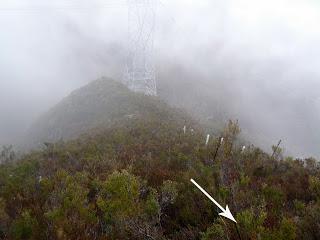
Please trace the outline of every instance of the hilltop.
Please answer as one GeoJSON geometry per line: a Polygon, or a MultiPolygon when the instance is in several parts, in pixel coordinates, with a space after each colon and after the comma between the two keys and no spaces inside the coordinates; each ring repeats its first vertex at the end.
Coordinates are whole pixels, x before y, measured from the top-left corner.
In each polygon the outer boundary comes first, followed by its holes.
{"type": "Polygon", "coordinates": [[[160,121],[172,121],[179,122],[181,129],[186,123],[191,121],[190,117],[182,111],[171,107],[156,97],[146,96],[142,94],[132,92],[119,82],[106,78],[101,78],[89,84],[74,91],[36,121],[29,130],[26,139],[28,143],[32,142],[34,146],[47,142],[55,142],[62,139],[67,140],[75,138],[82,134],[94,129],[102,129],[112,125],[138,119],[160,121]]]}

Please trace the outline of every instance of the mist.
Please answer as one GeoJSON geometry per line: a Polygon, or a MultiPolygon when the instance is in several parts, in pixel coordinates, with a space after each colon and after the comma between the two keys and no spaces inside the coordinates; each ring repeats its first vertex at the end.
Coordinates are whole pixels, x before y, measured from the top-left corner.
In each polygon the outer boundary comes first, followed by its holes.
{"type": "MultiPolygon", "coordinates": [[[[157,28],[155,36],[155,60],[157,65],[159,93],[173,104],[199,111],[194,113],[222,119],[238,119],[246,137],[255,144],[267,150],[281,138],[287,153],[296,156],[320,156],[318,145],[320,138],[320,132],[317,126],[320,111],[319,80],[320,49],[319,45],[320,31],[317,25],[320,19],[320,4],[316,1],[298,1],[214,0],[191,1],[161,1],[157,7],[157,28]]],[[[124,1],[78,1],[27,1],[0,1],[0,25],[1,29],[0,42],[0,144],[16,143],[33,121],[71,91],[101,76],[109,76],[117,79],[121,78],[125,63],[127,32],[127,9],[124,1]]]]}

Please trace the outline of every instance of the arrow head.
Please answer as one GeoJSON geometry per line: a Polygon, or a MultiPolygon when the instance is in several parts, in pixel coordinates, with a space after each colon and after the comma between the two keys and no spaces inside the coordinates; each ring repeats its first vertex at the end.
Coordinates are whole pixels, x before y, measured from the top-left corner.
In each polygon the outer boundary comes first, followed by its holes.
{"type": "Polygon", "coordinates": [[[236,223],[237,223],[237,222],[230,211],[229,207],[227,206],[229,205],[227,205],[225,210],[221,213],[219,215],[229,219],[236,223]]]}

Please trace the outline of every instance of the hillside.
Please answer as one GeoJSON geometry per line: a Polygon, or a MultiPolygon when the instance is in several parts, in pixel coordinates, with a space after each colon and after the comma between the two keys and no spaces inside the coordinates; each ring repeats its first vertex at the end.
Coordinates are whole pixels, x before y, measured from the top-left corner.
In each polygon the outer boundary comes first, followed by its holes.
{"type": "Polygon", "coordinates": [[[132,93],[119,83],[106,79],[100,79],[76,91],[48,112],[33,128],[41,141],[48,139],[58,142],[42,144],[42,149],[17,157],[10,148],[0,154],[0,159],[4,159],[4,163],[0,165],[0,239],[48,239],[69,240],[90,239],[105,240],[109,239],[134,240],[241,240],[289,240],[302,239],[311,240],[320,238],[320,164],[314,159],[296,159],[289,157],[284,157],[281,148],[275,148],[272,156],[252,145],[242,146],[239,141],[240,128],[237,122],[229,121],[218,136],[214,135],[181,111],[170,107],[158,99],[132,93]],[[219,209],[209,200],[189,181],[192,177],[203,187],[223,206],[228,205],[237,222],[236,226],[230,221],[219,216],[219,209]],[[46,134],[57,130],[65,137],[63,141],[53,137],[47,138],[46,134]],[[207,145],[205,143],[208,132],[212,135],[207,145]]]}
{"type": "Polygon", "coordinates": [[[190,178],[194,178],[199,183],[224,206],[228,204],[238,223],[238,228],[242,239],[283,240],[306,239],[319,239],[320,235],[320,177],[319,164],[313,159],[302,160],[282,157],[280,148],[273,157],[252,146],[248,146],[244,151],[236,142],[239,129],[236,123],[230,121],[222,134],[225,140],[216,151],[220,141],[216,139],[212,140],[205,146],[206,135],[196,128],[192,132],[189,126],[185,134],[175,121],[166,121],[167,117],[161,116],[165,120],[144,118],[118,122],[103,129],[99,128],[70,141],[49,144],[43,150],[30,153],[12,162],[0,165],[0,239],[82,239],[185,240],[211,240],[240,239],[233,223],[218,216],[218,209],[197,189],[190,182],[190,178]]]}
{"type": "Polygon", "coordinates": [[[74,138],[94,128],[103,128],[119,122],[123,122],[127,119],[158,119],[162,118],[163,121],[170,121],[172,120],[179,121],[183,128],[185,121],[191,120],[185,114],[172,108],[157,98],[134,93],[130,91],[122,84],[111,79],[105,78],[101,78],[73,92],[36,121],[30,129],[26,137],[26,142],[32,143],[32,146],[38,146],[45,142],[55,142],[62,139],[66,140],[74,138]]]}

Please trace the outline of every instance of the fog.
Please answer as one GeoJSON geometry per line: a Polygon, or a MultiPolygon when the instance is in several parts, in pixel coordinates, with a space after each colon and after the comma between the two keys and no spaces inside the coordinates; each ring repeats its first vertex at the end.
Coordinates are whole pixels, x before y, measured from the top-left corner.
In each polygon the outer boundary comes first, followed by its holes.
{"type": "MultiPolygon", "coordinates": [[[[179,96],[199,96],[187,101],[201,107],[202,111],[210,117],[221,114],[226,118],[239,119],[244,135],[254,143],[266,149],[281,139],[287,152],[298,157],[313,155],[319,157],[320,131],[318,127],[320,108],[320,67],[320,30],[317,26],[320,20],[320,4],[316,1],[302,0],[298,1],[276,0],[261,1],[257,0],[203,0],[199,1],[183,0],[163,0],[157,4],[157,27],[155,35],[155,59],[158,71],[159,90],[167,88],[171,91],[164,93],[175,104],[184,105],[176,99],[188,99],[179,96]]],[[[53,2],[48,0],[1,0],[0,8],[0,144],[16,143],[31,123],[40,115],[74,89],[102,76],[121,77],[124,68],[127,36],[127,14],[126,1],[99,1],[61,0],[53,2]]]]}

